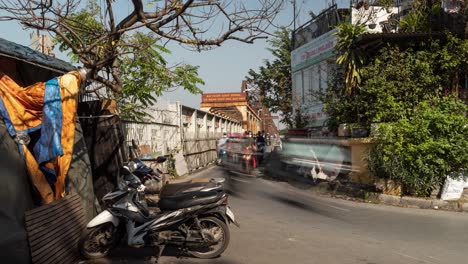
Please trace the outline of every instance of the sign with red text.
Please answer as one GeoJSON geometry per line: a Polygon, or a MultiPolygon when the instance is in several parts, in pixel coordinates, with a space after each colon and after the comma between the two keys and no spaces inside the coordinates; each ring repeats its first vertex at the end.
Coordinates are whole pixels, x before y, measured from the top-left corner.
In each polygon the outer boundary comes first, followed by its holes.
{"type": "Polygon", "coordinates": [[[334,29],[322,35],[297,49],[292,51],[291,56],[291,66],[293,72],[300,70],[309,66],[320,62],[333,56],[334,52],[334,47],[336,46],[338,37],[335,35],[338,31],[338,29],[334,29]]]}
{"type": "Polygon", "coordinates": [[[222,103],[241,102],[246,102],[246,93],[205,93],[203,94],[202,95],[202,103],[222,103]]]}

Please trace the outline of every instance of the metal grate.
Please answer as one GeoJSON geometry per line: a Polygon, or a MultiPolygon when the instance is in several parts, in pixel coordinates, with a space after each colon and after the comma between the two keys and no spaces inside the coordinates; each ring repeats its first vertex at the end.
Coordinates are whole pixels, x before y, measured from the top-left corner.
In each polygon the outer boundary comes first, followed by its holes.
{"type": "Polygon", "coordinates": [[[84,211],[81,205],[81,200],[79,195],[75,194],[65,198],[43,206],[36,208],[25,213],[26,222],[26,226],[32,259],[32,263],[39,264],[44,263],[48,264],[65,263],[72,263],[78,261],[78,255],[77,246],[80,235],[85,224],[85,218],[84,211]]]}

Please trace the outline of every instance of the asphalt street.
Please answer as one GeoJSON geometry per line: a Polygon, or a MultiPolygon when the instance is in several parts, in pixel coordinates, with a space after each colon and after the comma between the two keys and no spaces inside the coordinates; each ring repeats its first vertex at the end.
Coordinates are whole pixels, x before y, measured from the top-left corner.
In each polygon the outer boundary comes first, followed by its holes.
{"type": "MultiPolygon", "coordinates": [[[[403,263],[407,264],[418,263],[438,264],[453,263],[468,263],[468,214],[462,213],[394,207],[354,202],[321,196],[305,189],[299,189],[283,182],[276,182],[262,179],[232,176],[226,186],[230,194],[230,205],[241,225],[240,229],[231,224],[231,239],[229,247],[223,255],[217,259],[205,260],[177,256],[176,252],[169,249],[158,262],[164,264],[216,263],[221,264],[298,264],[302,263],[333,264],[368,264],[403,263]]],[[[118,249],[111,257],[90,263],[146,263],[154,249],[118,249]]],[[[195,175],[199,178],[228,177],[220,167],[213,167],[195,175]]]]}

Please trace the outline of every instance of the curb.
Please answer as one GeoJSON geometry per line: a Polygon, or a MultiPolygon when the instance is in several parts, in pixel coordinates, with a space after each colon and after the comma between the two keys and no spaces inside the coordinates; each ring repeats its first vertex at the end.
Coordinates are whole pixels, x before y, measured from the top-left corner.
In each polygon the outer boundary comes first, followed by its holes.
{"type": "Polygon", "coordinates": [[[425,209],[429,209],[449,211],[464,212],[468,212],[468,203],[459,201],[446,201],[435,199],[428,199],[411,197],[403,196],[403,197],[384,194],[376,194],[379,202],[382,204],[392,205],[396,206],[414,208],[425,209]]]}
{"type": "Polygon", "coordinates": [[[437,199],[409,197],[410,196],[396,196],[369,191],[344,185],[338,182],[325,182],[313,183],[310,179],[286,173],[275,171],[275,177],[266,176],[265,178],[279,179],[287,182],[306,186],[311,191],[322,194],[326,194],[336,198],[372,203],[409,208],[426,209],[430,209],[447,211],[462,212],[468,213],[468,202],[458,201],[446,201],[437,199]]]}

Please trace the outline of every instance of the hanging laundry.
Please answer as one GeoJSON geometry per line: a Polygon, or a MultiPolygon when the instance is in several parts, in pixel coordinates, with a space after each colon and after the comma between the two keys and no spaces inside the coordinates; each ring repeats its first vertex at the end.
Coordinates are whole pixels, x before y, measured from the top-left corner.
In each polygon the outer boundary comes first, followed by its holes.
{"type": "Polygon", "coordinates": [[[71,72],[43,83],[37,83],[27,87],[21,87],[6,75],[0,72],[0,115],[4,120],[9,133],[18,144],[19,151],[25,162],[28,174],[34,187],[40,195],[43,203],[49,203],[65,196],[65,179],[71,162],[73,149],[78,92],[81,80],[79,72],[71,72]]]}

